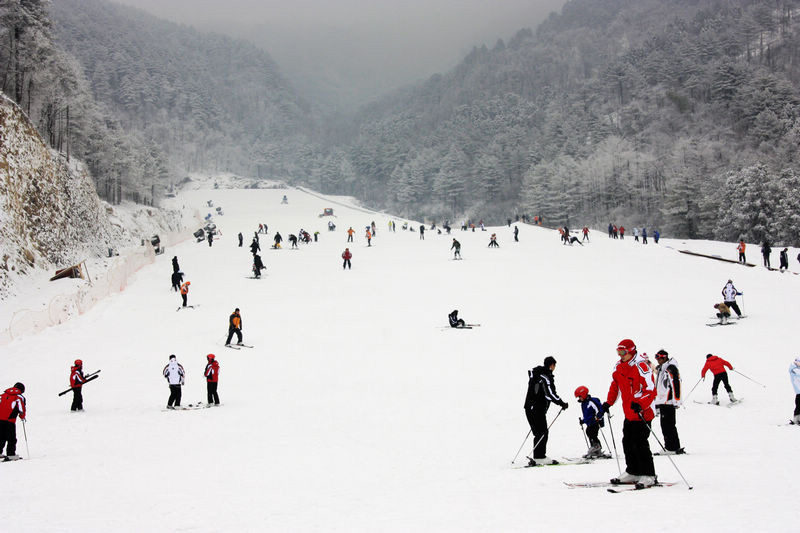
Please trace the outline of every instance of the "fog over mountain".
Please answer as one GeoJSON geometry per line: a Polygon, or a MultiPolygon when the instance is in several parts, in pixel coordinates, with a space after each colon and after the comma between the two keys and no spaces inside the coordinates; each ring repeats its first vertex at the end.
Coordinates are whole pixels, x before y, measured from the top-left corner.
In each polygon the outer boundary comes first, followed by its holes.
{"type": "Polygon", "coordinates": [[[493,46],[499,38],[506,39],[523,27],[535,28],[552,11],[559,10],[566,0],[505,0],[501,3],[482,0],[386,0],[379,2],[364,0],[304,0],[297,2],[264,0],[115,0],[120,3],[139,7],[163,18],[249,40],[262,47],[277,61],[283,71],[306,96],[328,110],[348,111],[393,89],[450,69],[455,65],[475,46],[493,46]]]}

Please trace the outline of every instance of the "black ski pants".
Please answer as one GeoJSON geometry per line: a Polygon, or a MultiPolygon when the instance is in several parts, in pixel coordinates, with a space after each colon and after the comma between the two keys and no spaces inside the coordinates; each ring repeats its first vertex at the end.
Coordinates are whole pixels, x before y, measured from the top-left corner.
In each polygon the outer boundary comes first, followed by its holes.
{"type": "Polygon", "coordinates": [[[343,270],[346,266],[346,268],[351,269],[351,263],[350,259],[344,259],[343,264],[343,270]]]}
{"type": "Polygon", "coordinates": [[[655,476],[655,469],[648,439],[650,433],[649,424],[640,420],[637,421],[625,419],[623,426],[623,433],[622,444],[625,457],[626,467],[626,471],[632,475],[639,475],[655,476]]]}
{"type": "Polygon", "coordinates": [[[717,395],[718,387],[721,382],[728,393],[732,393],[732,389],[729,384],[727,372],[723,372],[714,375],[714,379],[712,385],[712,395],[717,395]]]}
{"type": "Polygon", "coordinates": [[[744,263],[746,263],[746,260],[745,253],[741,252],[739,254],[739,262],[744,263]]]}
{"type": "Polygon", "coordinates": [[[665,404],[658,407],[660,415],[660,424],[664,440],[664,445],[666,450],[676,452],[681,448],[678,432],[676,426],[676,406],[665,404]]]}
{"type": "Polygon", "coordinates": [[[182,306],[184,307],[187,307],[187,303],[188,295],[186,294],[181,294],[183,304],[182,302],[182,306]]]}
{"type": "Polygon", "coordinates": [[[167,405],[168,407],[173,406],[180,406],[180,403],[182,394],[182,390],[181,385],[169,385],[170,390],[170,394],[167,405]]]}
{"type": "Polygon", "coordinates": [[[600,427],[598,423],[593,425],[586,425],[586,434],[589,440],[591,446],[600,446],[601,444],[599,438],[598,440],[598,435],[600,427]]]}
{"type": "Polygon", "coordinates": [[[733,301],[726,301],[723,303],[735,311],[738,317],[740,318],[742,314],[740,309],[736,301],[735,300],[733,301]]]}
{"type": "Polygon", "coordinates": [[[17,441],[16,434],[16,424],[17,423],[5,420],[1,420],[0,423],[0,453],[6,446],[6,455],[9,456],[16,455],[16,445],[17,441]]]}
{"type": "Polygon", "coordinates": [[[208,404],[214,404],[219,405],[220,401],[217,391],[218,382],[210,382],[210,380],[207,384],[207,394],[208,404]]]}
{"type": "Polygon", "coordinates": [[[795,399],[795,403],[794,416],[800,415],[800,394],[796,394],[795,399]]]}
{"type": "Polygon", "coordinates": [[[234,334],[236,334],[238,343],[242,343],[242,334],[240,329],[238,328],[230,327],[229,329],[229,333],[227,338],[225,344],[230,344],[231,341],[234,334]]]}
{"type": "Polygon", "coordinates": [[[72,387],[73,395],[73,399],[71,407],[71,411],[78,411],[83,410],[82,387],[72,387]]]}
{"type": "Polygon", "coordinates": [[[546,450],[549,431],[547,427],[546,408],[538,408],[536,406],[525,410],[527,420],[532,430],[534,447],[533,450],[533,459],[542,459],[546,457],[546,450]]]}

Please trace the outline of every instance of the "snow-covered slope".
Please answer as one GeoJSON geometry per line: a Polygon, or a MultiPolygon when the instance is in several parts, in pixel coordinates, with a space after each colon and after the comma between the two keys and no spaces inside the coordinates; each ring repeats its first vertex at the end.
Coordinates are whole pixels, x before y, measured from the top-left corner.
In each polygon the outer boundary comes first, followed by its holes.
{"type": "MultiPolygon", "coordinates": [[[[20,380],[28,387],[30,460],[2,465],[0,521],[8,531],[411,531],[577,531],[694,531],[723,519],[726,531],[788,530],[796,520],[794,490],[800,467],[792,458],[800,436],[796,427],[779,426],[791,416],[794,395],[786,371],[797,352],[792,351],[799,277],[679,254],[677,247],[735,256],[735,244],[662,240],[659,245],[613,240],[596,231],[586,246],[563,246],[554,231],[520,225],[520,243],[513,243],[511,227],[442,235],[406,231],[388,232],[388,218],[295,190],[190,190],[174,202],[206,211],[206,199],[225,209],[215,220],[223,234],[214,244],[187,242],[139,271],[127,288],[76,319],[2,349],[2,388],[20,380]],[[721,355],[742,373],[766,385],[766,389],[733,372],[732,388],[745,401],[731,409],[693,403],[709,399],[710,380],[699,385],[677,417],[681,439],[689,454],[674,459],[695,490],[681,485],[616,496],[601,489],[567,489],[562,481],[604,481],[618,474],[614,459],[586,465],[514,470],[510,462],[529,429],[522,410],[529,368],[554,355],[558,390],[572,405],[552,426],[548,454],[557,458],[585,452],[572,391],[580,384],[605,397],[619,340],[627,336],[648,354],[665,347],[681,364],[686,392],[696,383],[707,352],[721,355]],[[215,352],[221,365],[221,408],[181,412],[163,411],[169,391],[160,372],[172,352],[187,369],[184,404],[205,399],[204,356],[215,352]],[[745,319],[730,327],[706,328],[728,277],[744,292],[745,319]],[[103,376],[85,387],[85,413],[69,413],[69,398],[56,395],[68,386],[69,365],[77,356],[103,376]],[[270,235],[261,238],[266,277],[251,280],[248,244],[259,223],[268,223],[270,235]],[[181,298],[168,288],[173,254],[191,283],[189,302],[200,307],[175,312],[181,298]],[[245,340],[256,348],[236,351],[222,346],[233,308],[242,308],[245,340]],[[274,232],[295,233],[320,231],[319,243],[268,250],[274,232]],[[480,328],[457,331],[442,327],[453,308],[480,328]],[[324,229],[329,218],[318,218],[324,207],[335,207],[337,231],[324,229]],[[372,247],[365,246],[364,227],[374,220],[379,228],[372,247]],[[347,245],[353,252],[353,270],[342,271],[340,255],[347,245]],[[460,239],[464,261],[452,261],[451,238],[460,239]],[[487,248],[490,233],[498,232],[500,249],[487,248]],[[345,243],[348,226],[356,230],[355,243],[345,243]],[[237,247],[236,233],[244,233],[244,248],[237,247]]],[[[655,458],[659,479],[681,482],[669,460],[655,458]]],[[[621,410],[616,406],[612,423],[618,447],[621,439],[621,410]]],[[[20,451],[28,457],[20,426],[20,451]]]]}

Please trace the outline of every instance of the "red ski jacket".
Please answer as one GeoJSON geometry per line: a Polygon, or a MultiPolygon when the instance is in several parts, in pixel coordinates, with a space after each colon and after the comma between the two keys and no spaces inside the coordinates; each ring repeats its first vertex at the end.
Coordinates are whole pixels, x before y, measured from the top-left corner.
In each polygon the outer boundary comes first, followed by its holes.
{"type": "Polygon", "coordinates": [[[72,368],[71,366],[70,385],[71,388],[80,388],[86,381],[81,368],[74,366],[72,368]]]}
{"type": "Polygon", "coordinates": [[[342,258],[346,260],[348,260],[352,258],[352,254],[350,251],[346,251],[342,253],[342,258]]]}
{"type": "Polygon", "coordinates": [[[218,382],[219,376],[219,363],[215,360],[208,363],[205,370],[204,375],[208,382],[218,382]]]}
{"type": "Polygon", "coordinates": [[[17,415],[24,421],[26,418],[26,411],[25,400],[21,392],[18,388],[12,387],[5,390],[0,399],[0,420],[12,422],[16,422],[17,415]]]}
{"type": "Polygon", "coordinates": [[[621,394],[625,419],[633,421],[640,421],[639,415],[631,409],[631,403],[636,402],[641,406],[644,419],[649,422],[654,418],[655,414],[651,406],[656,396],[655,382],[651,367],[643,357],[637,354],[627,362],[618,362],[612,375],[612,382],[608,394],[607,403],[612,406],[621,394]]]}
{"type": "Polygon", "coordinates": [[[709,370],[715,375],[719,374],[726,371],[725,368],[726,367],[732,370],[733,368],[731,364],[727,361],[717,356],[713,356],[707,358],[706,362],[701,372],[701,377],[705,377],[706,372],[709,370]]]}

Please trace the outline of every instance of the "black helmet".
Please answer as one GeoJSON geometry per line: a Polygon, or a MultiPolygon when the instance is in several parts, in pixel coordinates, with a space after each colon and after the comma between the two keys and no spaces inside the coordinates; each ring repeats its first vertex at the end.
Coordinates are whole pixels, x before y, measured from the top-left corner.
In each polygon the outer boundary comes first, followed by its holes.
{"type": "Polygon", "coordinates": [[[18,382],[14,384],[14,387],[20,390],[21,394],[25,392],[25,387],[23,383],[19,382],[18,382]]]}

